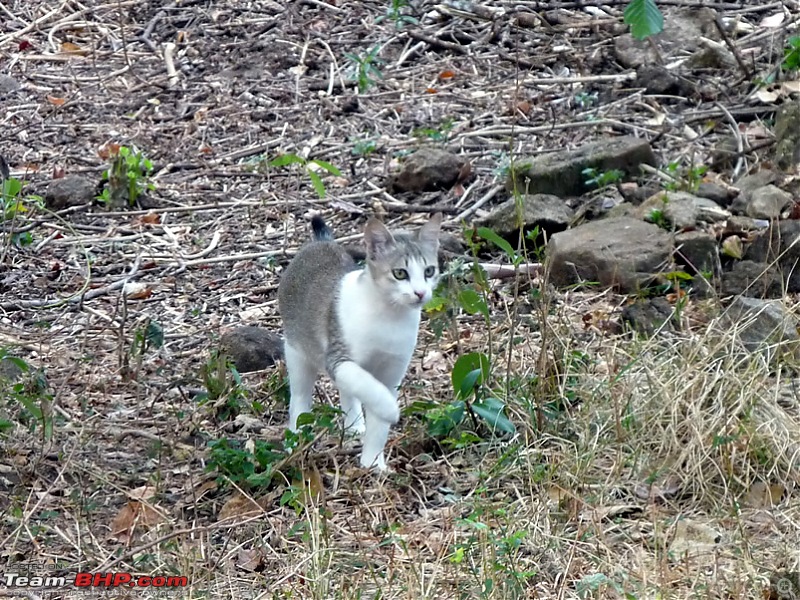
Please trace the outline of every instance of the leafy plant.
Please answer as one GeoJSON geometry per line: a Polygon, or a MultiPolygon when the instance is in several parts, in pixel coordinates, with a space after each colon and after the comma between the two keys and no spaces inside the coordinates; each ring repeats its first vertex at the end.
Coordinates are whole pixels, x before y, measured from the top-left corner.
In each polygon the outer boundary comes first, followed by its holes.
{"type": "Polygon", "coordinates": [[[382,79],[383,76],[377,65],[382,64],[384,61],[378,57],[381,48],[377,46],[367,52],[363,57],[352,53],[346,53],[345,56],[351,63],[353,69],[353,73],[351,79],[356,82],[360,93],[366,92],[375,82],[374,78],[382,79]]]}
{"type": "Polygon", "coordinates": [[[200,406],[210,402],[218,409],[218,416],[222,419],[228,419],[238,414],[242,408],[242,402],[247,399],[247,394],[241,383],[241,376],[226,354],[213,349],[210,356],[200,369],[200,375],[207,391],[197,395],[200,406]]]}
{"type": "Polygon", "coordinates": [[[351,151],[352,155],[362,156],[366,156],[370,154],[376,150],[377,146],[376,140],[372,139],[356,140],[351,151]]]}
{"type": "Polygon", "coordinates": [[[684,190],[690,192],[695,192],[698,188],[709,168],[704,165],[690,165],[689,167],[683,168],[679,162],[673,161],[668,164],[665,169],[667,173],[671,176],[672,180],[664,186],[668,191],[684,190]]]}
{"type": "Polygon", "coordinates": [[[31,211],[31,209],[43,207],[43,200],[41,196],[33,195],[22,195],[23,186],[23,182],[15,178],[2,179],[0,187],[0,215],[3,221],[9,221],[14,219],[18,215],[31,211]]]}
{"type": "Polygon", "coordinates": [[[596,104],[598,100],[598,96],[597,92],[578,92],[574,97],[576,102],[580,107],[585,109],[590,107],[596,104]]]}
{"type": "Polygon", "coordinates": [[[134,334],[134,338],[131,344],[129,352],[130,358],[134,358],[135,366],[131,368],[129,365],[128,356],[123,354],[122,361],[122,367],[129,379],[136,379],[141,369],[144,357],[147,352],[155,347],[157,349],[162,347],[164,342],[164,336],[162,327],[156,322],[148,319],[147,322],[135,330],[134,334]]]}
{"type": "Polygon", "coordinates": [[[134,147],[119,146],[110,156],[111,162],[110,168],[103,172],[102,179],[107,183],[102,192],[97,198],[103,204],[115,206],[134,205],[140,196],[146,192],[156,188],[150,179],[153,169],[153,164],[143,153],[134,147]]]}
{"type": "Polygon", "coordinates": [[[321,169],[335,176],[341,176],[341,171],[329,162],[318,159],[306,159],[294,153],[288,153],[286,154],[281,154],[270,160],[262,163],[269,167],[276,168],[287,167],[293,165],[299,165],[305,172],[308,176],[315,191],[320,199],[324,198],[326,193],[326,189],[321,177],[316,169],[321,169]]]}
{"type": "Polygon", "coordinates": [[[426,138],[433,141],[442,142],[446,141],[451,130],[453,129],[455,121],[453,117],[447,117],[442,121],[438,127],[427,127],[415,128],[411,133],[412,136],[418,138],[426,138]]]}
{"type": "Polygon", "coordinates": [[[794,36],[788,39],[786,48],[784,50],[784,60],[782,64],[783,68],[791,71],[800,69],[800,36],[794,36]]]}
{"type": "Polygon", "coordinates": [[[661,32],[663,29],[664,19],[654,0],[631,0],[624,12],[624,22],[630,26],[632,36],[637,39],[641,40],[661,32]]]}
{"type": "Polygon", "coordinates": [[[600,189],[613,185],[621,181],[624,175],[623,171],[616,169],[601,171],[595,168],[590,167],[583,170],[582,174],[587,178],[584,183],[588,186],[593,186],[600,189]]]}
{"type": "MultiPolygon", "coordinates": [[[[28,426],[33,432],[39,424],[44,439],[49,439],[52,435],[53,422],[50,412],[50,404],[53,396],[48,392],[48,386],[43,370],[33,371],[26,361],[12,354],[5,348],[0,348],[0,364],[4,363],[12,365],[0,373],[0,396],[6,400],[6,408],[16,413],[7,415],[28,426]],[[13,382],[2,374],[7,370],[16,370],[23,377],[13,382]]],[[[14,420],[0,415],[0,431],[12,430],[15,425],[14,420]]]]}
{"type": "Polygon", "coordinates": [[[374,22],[378,23],[387,19],[393,21],[397,29],[401,29],[406,24],[418,24],[419,20],[411,15],[405,14],[404,9],[410,8],[411,6],[407,0],[390,0],[390,4],[385,15],[377,17],[374,22]]]}

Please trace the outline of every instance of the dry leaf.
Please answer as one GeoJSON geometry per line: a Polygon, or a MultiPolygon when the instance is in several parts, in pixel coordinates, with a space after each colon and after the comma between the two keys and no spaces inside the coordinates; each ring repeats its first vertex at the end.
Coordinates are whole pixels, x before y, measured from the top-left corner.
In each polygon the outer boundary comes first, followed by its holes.
{"type": "Polygon", "coordinates": [[[146,299],[152,296],[154,290],[146,284],[138,282],[127,282],[123,288],[123,292],[128,298],[136,300],[141,299],[146,299]]]}
{"type": "Polygon", "coordinates": [[[33,47],[33,45],[27,40],[22,39],[18,44],[18,49],[20,52],[23,51],[34,48],[33,47]]]}
{"type": "Polygon", "coordinates": [[[645,124],[651,126],[661,126],[665,122],[667,117],[666,113],[661,112],[657,112],[651,117],[645,120],[645,124]]]}
{"type": "Polygon", "coordinates": [[[218,521],[226,521],[236,519],[245,519],[256,515],[262,513],[261,507],[252,499],[243,495],[237,491],[222,507],[218,517],[218,521]]]}
{"type": "Polygon", "coordinates": [[[796,93],[800,93],[800,80],[794,80],[792,81],[787,81],[782,83],[781,88],[782,91],[789,94],[796,93]]]}
{"type": "Polygon", "coordinates": [[[726,238],[722,243],[722,253],[736,259],[741,259],[743,255],[743,246],[741,238],[735,235],[733,235],[726,238]]]}
{"type": "Polygon", "coordinates": [[[776,101],[779,97],[779,95],[773,91],[765,89],[759,89],[755,94],[756,98],[763,103],[772,103],[776,101]]]}
{"type": "Polygon", "coordinates": [[[425,92],[428,94],[436,94],[439,92],[434,88],[429,88],[426,88],[425,92]]]}
{"type": "Polygon", "coordinates": [[[237,559],[236,563],[238,567],[246,571],[251,572],[257,571],[263,566],[264,558],[263,553],[258,549],[240,549],[237,555],[237,559]]]}
{"type": "Polygon", "coordinates": [[[48,102],[56,106],[61,106],[65,104],[66,103],[66,99],[49,95],[47,95],[46,98],[48,102]]]}
{"type": "Polygon", "coordinates": [[[443,70],[438,76],[440,80],[445,80],[454,78],[456,74],[454,71],[450,70],[443,70]]]}
{"type": "Polygon", "coordinates": [[[98,157],[104,160],[107,160],[112,157],[118,155],[120,148],[120,144],[109,142],[105,142],[97,151],[98,157]]]}
{"type": "Polygon", "coordinates": [[[319,470],[315,467],[303,469],[303,480],[295,479],[291,485],[303,488],[303,502],[308,506],[316,505],[324,501],[324,485],[319,470]]]}
{"type": "Polygon", "coordinates": [[[755,508],[770,508],[780,503],[786,491],[785,485],[777,484],[768,485],[764,482],[758,481],[752,485],[743,498],[743,503],[747,506],[755,508]]]}
{"type": "Polygon", "coordinates": [[[139,224],[156,225],[161,223],[161,214],[150,212],[141,216],[134,220],[134,224],[139,224]]]}
{"type": "Polygon", "coordinates": [[[112,522],[111,529],[111,536],[122,542],[126,542],[130,540],[135,530],[139,528],[146,530],[165,521],[164,517],[154,508],[146,503],[135,500],[131,500],[122,508],[112,522]]]}
{"type": "Polygon", "coordinates": [[[142,486],[127,493],[130,499],[134,500],[138,500],[145,501],[152,500],[156,496],[157,492],[156,488],[152,486],[142,486]]]}
{"type": "Polygon", "coordinates": [[[74,54],[81,55],[86,54],[86,51],[76,44],[72,42],[66,41],[61,44],[61,53],[74,54]]]}
{"type": "Polygon", "coordinates": [[[702,556],[712,560],[722,537],[719,532],[705,524],[687,519],[681,519],[676,526],[674,537],[669,547],[669,551],[677,558],[696,558],[702,556]]]}
{"type": "Polygon", "coordinates": [[[760,26],[766,28],[776,28],[781,26],[785,20],[786,16],[784,12],[778,12],[763,18],[760,22],[760,26]]]}
{"type": "Polygon", "coordinates": [[[669,303],[674,304],[679,300],[683,298],[687,294],[682,288],[676,292],[670,293],[666,295],[666,298],[669,303]]]}

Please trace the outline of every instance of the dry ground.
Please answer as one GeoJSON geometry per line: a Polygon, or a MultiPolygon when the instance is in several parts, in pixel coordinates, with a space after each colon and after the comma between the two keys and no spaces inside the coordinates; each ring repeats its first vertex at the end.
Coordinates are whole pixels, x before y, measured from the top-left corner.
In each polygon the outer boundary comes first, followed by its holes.
{"type": "MultiPolygon", "coordinates": [[[[737,116],[750,87],[736,72],[709,73],[710,99],[651,98],[631,86],[610,52],[623,6],[616,2],[596,21],[569,2],[486,2],[510,13],[494,21],[466,16],[425,20],[434,3],[416,2],[422,23],[399,28],[384,16],[389,2],[151,1],[5,0],[0,35],[2,70],[23,85],[2,103],[2,153],[31,192],[41,191],[55,173],[82,174],[98,181],[105,166],[97,151],[109,142],[140,148],[157,166],[145,209],[110,212],[97,205],[34,216],[30,245],[16,247],[7,233],[1,255],[0,344],[45,374],[44,391],[26,390],[34,401],[52,395],[47,429],[8,396],[0,410],[18,425],[0,440],[0,550],[3,563],[51,561],[64,576],[81,570],[188,576],[189,587],[171,593],[185,598],[755,598],[767,589],[771,573],[797,570],[800,515],[794,486],[798,447],[797,400],[786,372],[740,352],[695,302],[684,313],[685,332],[644,341],[608,335],[599,324],[615,315],[625,300],[609,294],[555,293],[537,280],[493,285],[490,326],[475,317],[457,314],[456,329],[437,338],[425,323],[417,358],[410,371],[402,402],[451,400],[449,369],[461,351],[492,351],[495,383],[517,427],[516,436],[453,448],[433,441],[419,417],[407,416],[390,444],[394,474],[379,480],[354,468],[356,447],[329,434],[292,460],[308,476],[313,493],[288,498],[285,480],[254,494],[260,511],[242,524],[220,519],[245,512],[232,487],[208,469],[210,442],[224,437],[242,442],[279,438],[287,413],[279,369],[244,376],[238,418],[198,399],[202,369],[223,330],[245,323],[280,330],[274,299],[280,270],[307,233],[307,213],[322,210],[342,237],[358,233],[369,214],[382,214],[395,225],[420,223],[433,206],[445,206],[453,218],[492,191],[511,155],[533,155],[609,135],[634,134],[652,139],[665,162],[700,160],[727,126],[721,101],[737,116]],[[462,195],[446,192],[392,198],[382,186],[399,156],[422,145],[440,145],[470,157],[475,175],[462,195]],[[283,152],[328,161],[342,170],[341,177],[324,176],[327,196],[320,201],[302,169],[264,168],[264,162],[283,152]],[[346,53],[363,56],[378,47],[380,78],[357,94],[346,53]],[[658,112],[683,115],[686,123],[716,122],[700,140],[687,144],[683,130],[652,125],[658,112]],[[562,7],[559,20],[520,27],[512,11],[562,7]],[[135,353],[149,322],[163,329],[164,345],[135,353]],[[175,43],[176,79],[171,86],[164,59],[165,43],[175,43]],[[144,293],[125,299],[118,285],[128,279],[144,284],[144,293]],[[137,500],[148,485],[148,510],[137,500]],[[556,85],[539,79],[564,76],[556,85]]],[[[751,59],[762,73],[779,57],[783,30],[777,29],[751,59]]],[[[780,2],[740,11],[730,2],[720,9],[757,22],[780,2]]],[[[84,597],[72,590],[41,597],[84,597]]]]}

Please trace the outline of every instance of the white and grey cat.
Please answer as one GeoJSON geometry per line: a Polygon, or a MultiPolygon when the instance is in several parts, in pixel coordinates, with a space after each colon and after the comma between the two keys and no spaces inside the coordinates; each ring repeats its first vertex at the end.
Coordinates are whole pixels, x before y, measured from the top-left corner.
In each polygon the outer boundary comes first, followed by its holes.
{"type": "Polygon", "coordinates": [[[430,298],[439,278],[438,256],[439,234],[442,216],[439,212],[414,233],[399,231],[391,232],[377,219],[370,219],[365,228],[366,267],[360,268],[349,253],[333,240],[332,232],[321,217],[312,218],[314,239],[302,247],[283,273],[278,290],[279,308],[284,323],[286,363],[290,386],[289,428],[296,431],[298,415],[311,411],[314,386],[320,372],[327,371],[339,391],[346,429],[364,436],[360,461],[363,466],[386,470],[384,451],[391,425],[399,421],[398,388],[406,372],[416,344],[422,307],[430,298]]]}

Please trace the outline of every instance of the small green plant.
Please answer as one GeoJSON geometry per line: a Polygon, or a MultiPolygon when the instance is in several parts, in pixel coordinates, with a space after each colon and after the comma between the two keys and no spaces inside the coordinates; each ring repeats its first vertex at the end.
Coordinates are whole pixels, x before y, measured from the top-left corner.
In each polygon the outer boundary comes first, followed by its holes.
{"type": "Polygon", "coordinates": [[[16,421],[27,426],[34,432],[39,425],[44,440],[51,439],[53,430],[53,424],[50,408],[52,397],[48,390],[48,386],[43,370],[32,370],[26,361],[12,354],[5,348],[0,348],[0,398],[4,399],[4,405],[0,405],[0,432],[5,432],[13,430],[16,421]],[[9,377],[3,374],[16,371],[15,376],[9,377]],[[10,412],[4,414],[6,410],[10,412]]]}
{"type": "Polygon", "coordinates": [[[647,220],[661,228],[669,231],[671,229],[669,221],[667,217],[664,209],[658,208],[653,208],[647,216],[647,220]]]}
{"type": "Polygon", "coordinates": [[[299,165],[305,172],[309,178],[314,189],[320,199],[324,199],[326,193],[326,189],[323,181],[317,170],[321,169],[335,176],[341,176],[341,171],[336,167],[330,163],[319,159],[306,159],[293,153],[281,154],[268,161],[260,159],[259,164],[261,167],[274,168],[288,167],[292,165],[299,165]]]}
{"type": "Polygon", "coordinates": [[[788,39],[786,48],[784,50],[784,59],[782,65],[784,69],[789,71],[800,70],[800,36],[794,36],[788,39]]]}
{"type": "Polygon", "coordinates": [[[237,415],[241,412],[243,403],[247,398],[247,392],[242,386],[241,377],[238,371],[224,352],[212,350],[209,359],[200,367],[200,375],[207,392],[199,393],[196,398],[201,406],[210,402],[217,410],[217,414],[221,419],[226,420],[237,415]]]}
{"type": "Polygon", "coordinates": [[[128,354],[124,354],[121,358],[123,372],[129,380],[136,380],[141,369],[144,357],[147,352],[153,349],[158,349],[162,347],[164,342],[164,337],[163,330],[157,322],[148,319],[146,323],[139,327],[134,332],[134,338],[130,346],[128,354]],[[131,368],[129,359],[133,359],[134,365],[131,368]]]}
{"type": "Polygon", "coordinates": [[[630,26],[632,36],[637,39],[641,40],[663,31],[664,19],[654,0],[631,0],[624,12],[624,22],[630,26]]]}
{"type": "Polygon", "coordinates": [[[574,95],[575,101],[577,105],[584,109],[589,108],[594,105],[598,102],[598,92],[592,92],[590,93],[586,92],[580,92],[574,95]]]}
{"type": "Polygon", "coordinates": [[[381,48],[377,46],[367,52],[363,57],[352,53],[346,53],[345,57],[350,61],[353,71],[351,79],[357,83],[359,93],[365,93],[375,82],[375,78],[382,79],[383,75],[377,65],[382,64],[384,61],[378,57],[381,48]]]}
{"type": "Polygon", "coordinates": [[[133,206],[144,192],[155,190],[155,186],[150,179],[153,169],[153,164],[143,153],[134,147],[119,146],[115,153],[111,155],[111,165],[102,175],[102,179],[106,184],[102,192],[97,198],[102,203],[111,206],[133,206]]]}
{"type": "Polygon", "coordinates": [[[672,180],[663,186],[669,191],[684,190],[690,192],[696,192],[709,168],[704,165],[691,165],[685,168],[677,161],[673,161],[666,166],[665,170],[670,176],[672,180]]]}
{"type": "Polygon", "coordinates": [[[390,4],[385,15],[377,17],[374,22],[378,23],[387,19],[394,22],[396,28],[400,29],[407,24],[419,24],[419,19],[405,13],[404,10],[412,7],[407,0],[390,0],[390,4]]]}
{"type": "Polygon", "coordinates": [[[455,121],[453,117],[447,117],[442,121],[438,127],[423,127],[412,130],[411,135],[416,138],[426,138],[438,142],[443,142],[447,140],[450,132],[453,129],[455,121]]]}
{"type": "Polygon", "coordinates": [[[602,189],[620,182],[624,176],[624,172],[620,170],[616,169],[601,171],[595,168],[590,167],[583,170],[582,173],[586,178],[585,183],[588,187],[595,187],[599,189],[602,189]]]}
{"type": "Polygon", "coordinates": [[[367,156],[375,151],[377,147],[377,141],[373,139],[364,139],[362,140],[356,140],[353,147],[351,151],[352,154],[358,156],[367,156]]]}
{"type": "MultiPolygon", "coordinates": [[[[25,215],[29,216],[45,206],[41,196],[23,194],[24,183],[16,178],[0,178],[0,222],[13,220],[19,216],[25,215]]],[[[12,243],[20,248],[31,244],[33,240],[31,233],[26,231],[12,234],[11,239],[12,243]]]]}

